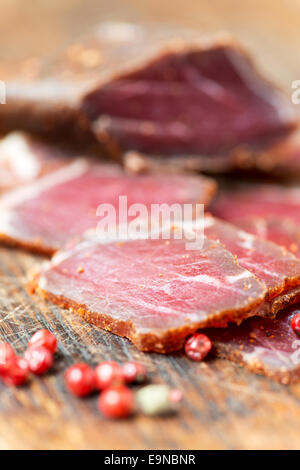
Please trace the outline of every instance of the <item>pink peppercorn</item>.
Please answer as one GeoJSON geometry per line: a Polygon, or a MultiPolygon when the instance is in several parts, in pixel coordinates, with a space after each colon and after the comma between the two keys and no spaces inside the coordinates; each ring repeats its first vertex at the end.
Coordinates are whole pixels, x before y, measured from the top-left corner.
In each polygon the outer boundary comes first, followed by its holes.
{"type": "Polygon", "coordinates": [[[48,349],[43,346],[39,346],[37,347],[32,347],[26,350],[24,356],[28,363],[29,369],[31,372],[37,375],[41,375],[49,370],[53,363],[53,357],[52,353],[48,349]]]}
{"type": "Polygon", "coordinates": [[[96,386],[99,390],[103,390],[109,387],[117,385],[122,385],[124,382],[123,368],[117,362],[113,361],[105,361],[97,365],[95,372],[95,382],[96,386]]]}
{"type": "Polygon", "coordinates": [[[45,329],[41,329],[34,333],[33,335],[29,341],[28,344],[28,348],[39,346],[42,346],[48,349],[52,353],[56,352],[57,344],[57,340],[56,338],[49,330],[45,329]]]}
{"type": "Polygon", "coordinates": [[[0,373],[4,372],[8,368],[10,363],[15,360],[16,356],[16,354],[14,350],[10,344],[8,343],[1,343],[0,346],[0,373]]]}
{"type": "Polygon", "coordinates": [[[298,334],[300,335],[300,313],[294,315],[291,320],[291,326],[294,331],[298,334]]]}
{"type": "Polygon", "coordinates": [[[191,359],[195,361],[202,361],[212,348],[212,344],[210,340],[206,335],[200,333],[196,333],[187,339],[184,347],[186,355],[191,359]]]}
{"type": "Polygon", "coordinates": [[[95,387],[95,375],[93,369],[89,365],[82,363],[78,363],[68,368],[65,374],[65,379],[67,386],[69,390],[73,395],[81,397],[86,396],[92,393],[95,387]]]}
{"type": "Polygon", "coordinates": [[[146,381],[147,375],[147,371],[146,367],[142,364],[137,362],[131,361],[130,361],[123,364],[123,371],[125,383],[129,384],[132,383],[142,383],[146,381]]]}
{"type": "Polygon", "coordinates": [[[108,388],[101,393],[98,400],[98,405],[99,409],[103,416],[110,418],[125,418],[129,416],[133,413],[135,403],[134,400],[134,395],[128,387],[124,386],[116,386],[108,388]]]}
{"type": "Polygon", "coordinates": [[[1,377],[5,385],[12,386],[19,386],[23,384],[27,380],[29,371],[28,368],[28,364],[25,359],[21,357],[15,356],[13,360],[9,362],[8,366],[5,371],[1,371],[1,377]]]}

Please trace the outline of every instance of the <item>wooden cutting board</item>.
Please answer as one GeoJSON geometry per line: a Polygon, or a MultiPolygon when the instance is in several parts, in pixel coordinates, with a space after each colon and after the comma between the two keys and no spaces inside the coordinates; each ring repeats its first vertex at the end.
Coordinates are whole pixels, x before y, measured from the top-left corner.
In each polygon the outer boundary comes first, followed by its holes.
{"type": "Polygon", "coordinates": [[[299,448],[300,428],[300,386],[282,386],[262,377],[256,376],[226,361],[212,360],[201,363],[192,362],[180,354],[165,357],[160,355],[140,353],[127,341],[89,325],[79,317],[45,302],[37,296],[33,297],[28,295],[26,288],[28,270],[43,260],[14,249],[0,248],[0,335],[2,340],[10,342],[18,352],[22,353],[31,334],[41,327],[49,328],[59,339],[59,349],[53,370],[45,377],[32,379],[27,386],[15,389],[0,385],[0,448],[21,449],[208,449],[261,449],[268,448],[295,449],[299,448]],[[180,389],[184,392],[184,400],[178,414],[163,418],[151,418],[137,415],[126,421],[110,421],[101,417],[97,409],[97,395],[86,399],[78,399],[69,395],[65,388],[63,374],[67,366],[78,361],[85,361],[93,365],[99,361],[109,359],[121,361],[131,359],[142,361],[149,369],[152,382],[161,382],[180,389]]]}

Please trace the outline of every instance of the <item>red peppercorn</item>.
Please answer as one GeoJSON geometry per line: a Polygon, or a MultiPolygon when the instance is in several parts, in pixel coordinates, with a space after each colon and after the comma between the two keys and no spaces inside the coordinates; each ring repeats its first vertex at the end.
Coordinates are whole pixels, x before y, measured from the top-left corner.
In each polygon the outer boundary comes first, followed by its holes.
{"type": "Polygon", "coordinates": [[[123,373],[125,382],[129,384],[134,382],[138,383],[142,383],[146,381],[147,375],[147,371],[146,367],[142,364],[137,362],[130,361],[123,364],[123,373]]]}
{"type": "Polygon", "coordinates": [[[57,344],[57,340],[56,338],[49,330],[45,329],[41,329],[34,333],[33,335],[29,341],[28,344],[28,348],[40,346],[42,346],[46,348],[52,353],[56,352],[57,344]]]}
{"type": "Polygon", "coordinates": [[[16,356],[16,354],[14,350],[10,344],[8,343],[1,343],[0,346],[0,373],[4,372],[8,368],[10,363],[15,360],[16,356]]]}
{"type": "Polygon", "coordinates": [[[128,387],[124,386],[118,386],[114,387],[108,388],[101,393],[98,400],[98,405],[99,409],[103,416],[110,418],[125,418],[129,416],[133,413],[134,407],[134,395],[128,387]]]}
{"type": "Polygon", "coordinates": [[[294,331],[298,334],[300,335],[300,313],[294,315],[291,320],[291,326],[294,331]]]}
{"type": "Polygon", "coordinates": [[[124,382],[123,368],[115,361],[106,361],[99,364],[98,365],[95,370],[95,381],[96,387],[100,390],[113,386],[118,385],[122,385],[124,382]]]}
{"type": "Polygon", "coordinates": [[[4,383],[9,386],[18,386],[23,384],[27,379],[29,371],[27,361],[21,357],[16,356],[10,361],[6,370],[1,372],[1,377],[4,383]]]}
{"type": "Polygon", "coordinates": [[[28,363],[29,369],[31,372],[37,375],[41,375],[48,371],[51,366],[52,366],[53,362],[53,356],[49,350],[43,346],[39,346],[35,347],[32,347],[26,350],[24,356],[28,363]]]}
{"type": "Polygon", "coordinates": [[[95,387],[95,375],[93,369],[89,365],[82,363],[78,363],[68,368],[65,374],[65,380],[68,388],[70,392],[76,396],[82,397],[91,394],[95,387]]]}
{"type": "Polygon", "coordinates": [[[206,335],[200,333],[196,333],[187,339],[184,347],[186,355],[191,359],[195,361],[201,361],[208,354],[212,347],[212,344],[210,340],[206,335]]]}

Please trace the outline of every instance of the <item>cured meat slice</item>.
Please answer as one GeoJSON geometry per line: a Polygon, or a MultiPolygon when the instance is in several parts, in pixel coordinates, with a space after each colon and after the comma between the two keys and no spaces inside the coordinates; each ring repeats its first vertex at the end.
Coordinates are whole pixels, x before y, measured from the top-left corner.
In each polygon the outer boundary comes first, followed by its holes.
{"type": "MultiPolygon", "coordinates": [[[[271,241],[285,248],[297,256],[299,253],[299,214],[300,192],[298,187],[285,187],[274,185],[254,185],[238,186],[234,189],[222,191],[212,205],[211,209],[212,213],[239,226],[249,232],[256,234],[259,238],[271,241]]],[[[283,293],[281,297],[272,302],[271,313],[276,313],[277,310],[290,302],[293,303],[300,301],[300,291],[299,286],[295,289],[290,286],[290,292],[283,293]]]]}
{"type": "Polygon", "coordinates": [[[252,185],[236,186],[235,188],[221,191],[211,207],[211,212],[218,217],[236,223],[243,220],[247,221],[251,217],[261,217],[265,219],[279,218],[284,224],[287,219],[297,224],[300,224],[300,188],[295,186],[287,187],[270,184],[256,184],[252,185]]]}
{"type": "Polygon", "coordinates": [[[120,219],[115,222],[122,222],[122,217],[127,217],[127,208],[136,203],[142,203],[149,211],[152,204],[185,204],[208,203],[215,191],[215,183],[206,177],[176,175],[170,176],[155,176],[147,175],[141,176],[127,175],[116,165],[95,164],[82,159],[44,177],[34,183],[10,192],[0,199],[0,239],[5,242],[15,243],[28,249],[36,250],[46,253],[52,253],[63,246],[71,238],[80,236],[85,230],[95,228],[101,220],[96,210],[100,204],[105,204],[116,213],[116,217],[121,212],[120,219]],[[119,204],[119,196],[128,197],[125,206],[119,204]]]}
{"type": "MultiPolygon", "coordinates": [[[[260,300],[255,308],[251,307],[245,316],[274,314],[289,302],[294,302],[300,298],[298,287],[300,283],[300,261],[290,253],[274,244],[258,238],[210,216],[206,216],[196,227],[197,231],[204,225],[205,246],[203,250],[190,251],[186,249],[184,238],[180,240],[129,240],[121,243],[117,241],[101,243],[92,236],[79,244],[72,250],[58,254],[42,274],[39,281],[39,287],[46,297],[64,306],[74,308],[87,319],[118,334],[128,337],[142,349],[160,351],[158,344],[162,343],[161,353],[180,348],[185,335],[208,324],[215,327],[226,325],[233,311],[228,315],[219,315],[221,302],[223,311],[229,310],[228,301],[232,301],[224,295],[227,290],[230,299],[232,294],[228,288],[227,281],[246,281],[241,283],[240,300],[253,297],[251,291],[261,285],[260,300]],[[224,276],[223,270],[227,271],[228,254],[224,262],[224,252],[219,250],[222,246],[244,272],[224,276]],[[155,330],[148,338],[136,339],[137,330],[147,325],[155,330]],[[156,332],[159,322],[167,331],[156,332]],[[212,253],[217,266],[210,264],[212,253]],[[172,346],[165,344],[168,338],[172,338],[172,346]],[[201,293],[206,284],[206,297],[201,293]],[[124,319],[132,324],[123,326],[124,319]],[[186,317],[190,318],[186,325],[186,317]],[[169,332],[174,330],[174,336],[169,332]]],[[[234,317],[236,322],[242,318],[238,312],[234,317]]]]}
{"type": "Polygon", "coordinates": [[[214,343],[215,352],[220,356],[231,360],[245,366],[253,372],[266,375],[284,384],[299,382],[300,378],[300,338],[292,329],[290,323],[292,318],[296,313],[300,313],[299,306],[293,306],[279,313],[275,320],[273,319],[253,317],[246,320],[239,326],[231,325],[227,328],[217,329],[210,329],[206,332],[214,343]]]}
{"type": "Polygon", "coordinates": [[[0,192],[22,185],[35,180],[44,175],[61,167],[70,163],[70,158],[64,153],[54,146],[47,144],[27,134],[20,132],[12,132],[0,141],[0,192]]]}
{"type": "Polygon", "coordinates": [[[228,152],[234,147],[248,143],[259,146],[267,140],[287,131],[276,107],[273,94],[260,77],[256,76],[248,60],[239,48],[234,44],[215,44],[206,50],[195,48],[166,54],[141,69],[122,76],[101,87],[86,96],[83,105],[87,115],[93,120],[100,116],[96,129],[105,130],[120,146],[122,150],[136,150],[154,155],[197,154],[217,155],[224,152],[228,152]]]}
{"type": "Polygon", "coordinates": [[[250,272],[239,266],[234,257],[219,243],[205,238],[202,250],[186,250],[186,239],[154,239],[150,238],[104,243],[92,239],[83,241],[70,251],[59,252],[41,273],[38,283],[38,289],[47,298],[61,306],[74,309],[87,320],[109,331],[128,338],[141,350],[165,353],[181,349],[186,336],[201,327],[223,325],[230,321],[238,321],[254,313],[265,300],[266,289],[250,272]]]}
{"type": "Polygon", "coordinates": [[[271,241],[279,245],[284,247],[291,252],[298,258],[300,258],[300,226],[290,220],[284,220],[284,222],[279,218],[274,217],[266,219],[259,217],[250,217],[246,220],[242,220],[237,223],[237,225],[246,231],[254,234],[260,238],[271,241]]]}
{"type": "Polygon", "coordinates": [[[0,126],[21,126],[45,133],[54,132],[63,136],[81,130],[90,141],[95,134],[102,147],[113,157],[121,158],[123,152],[129,151],[125,158],[125,162],[131,170],[141,169],[141,162],[138,166],[130,151],[146,153],[149,157],[138,156],[145,163],[144,168],[164,164],[169,160],[179,168],[194,168],[215,171],[234,168],[239,154],[259,154],[292,132],[296,125],[293,107],[281,92],[257,73],[246,52],[229,37],[220,37],[209,40],[200,40],[197,32],[157,26],[146,27],[131,25],[106,23],[99,26],[92,37],[69,48],[64,56],[45,67],[38,83],[7,83],[8,105],[0,109],[0,126]]]}
{"type": "MultiPolygon", "coordinates": [[[[214,342],[215,350],[218,355],[240,363],[255,372],[264,374],[283,383],[296,382],[300,380],[300,369],[299,340],[290,326],[290,320],[296,308],[292,304],[300,301],[299,286],[298,286],[272,300],[273,313],[289,306],[277,314],[276,319],[254,317],[246,321],[238,328],[232,325],[225,329],[209,330],[208,334],[214,342]]],[[[299,190],[295,188],[287,188],[276,186],[262,185],[223,193],[213,206],[213,212],[233,222],[247,231],[253,233],[262,239],[270,240],[292,252],[299,258],[300,235],[299,214],[299,190]]]]}
{"type": "MultiPolygon", "coordinates": [[[[232,225],[212,217],[207,216],[205,219],[205,233],[208,238],[218,240],[236,257],[240,265],[252,272],[257,278],[265,284],[268,290],[266,298],[266,309],[265,314],[269,314],[274,315],[285,304],[287,297],[290,303],[300,301],[300,260],[284,248],[259,238],[251,234],[237,228],[232,225]]],[[[260,311],[261,315],[265,312],[260,311]]]]}

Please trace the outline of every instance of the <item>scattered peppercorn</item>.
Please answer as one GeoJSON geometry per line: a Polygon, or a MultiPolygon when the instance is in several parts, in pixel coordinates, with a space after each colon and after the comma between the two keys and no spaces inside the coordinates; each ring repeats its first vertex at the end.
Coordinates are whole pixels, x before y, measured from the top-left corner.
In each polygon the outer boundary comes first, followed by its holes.
{"type": "Polygon", "coordinates": [[[0,374],[6,370],[9,366],[10,363],[16,358],[16,354],[14,350],[10,344],[8,343],[1,343],[0,346],[0,374]]]}
{"type": "Polygon", "coordinates": [[[294,331],[298,334],[300,335],[300,313],[294,315],[291,320],[291,326],[294,331]]]}
{"type": "Polygon", "coordinates": [[[133,413],[135,404],[134,395],[128,387],[124,386],[116,386],[105,389],[100,395],[98,401],[98,405],[99,409],[103,416],[110,418],[125,418],[129,416],[133,413]]]}
{"type": "Polygon", "coordinates": [[[57,340],[56,338],[49,330],[45,329],[41,329],[34,333],[33,335],[29,341],[27,347],[29,348],[38,346],[42,346],[46,348],[52,353],[56,352],[57,344],[57,340]]]}
{"type": "Polygon", "coordinates": [[[52,365],[53,361],[53,356],[50,351],[46,347],[42,346],[35,347],[31,347],[25,352],[24,356],[28,363],[29,369],[31,372],[37,375],[41,375],[48,371],[52,365]]]}
{"type": "Polygon", "coordinates": [[[124,379],[123,370],[121,366],[117,362],[113,361],[105,361],[97,365],[95,372],[95,382],[96,386],[99,390],[103,390],[109,387],[120,385],[124,384],[124,379]]]}
{"type": "Polygon", "coordinates": [[[136,399],[138,406],[143,413],[147,415],[156,415],[167,414],[173,412],[176,408],[176,403],[170,400],[170,395],[171,389],[166,385],[149,385],[142,388],[136,393],[136,399]]]}
{"type": "Polygon", "coordinates": [[[86,396],[92,393],[95,387],[95,375],[93,369],[85,363],[78,363],[68,368],[65,374],[65,380],[68,388],[73,395],[81,397],[86,396]]]}
{"type": "Polygon", "coordinates": [[[27,380],[29,371],[27,361],[21,357],[15,356],[9,363],[7,368],[1,372],[1,377],[5,385],[12,386],[19,386],[23,384],[27,380]]]}
{"type": "Polygon", "coordinates": [[[195,361],[200,361],[205,358],[212,348],[212,344],[210,340],[206,335],[200,333],[196,333],[187,339],[184,347],[186,355],[191,359],[195,361]]]}
{"type": "MultiPolygon", "coordinates": [[[[103,416],[110,418],[125,418],[131,415],[135,408],[135,396],[131,390],[123,384],[141,383],[147,380],[147,369],[143,364],[133,361],[128,361],[122,366],[114,361],[106,361],[99,364],[94,371],[90,366],[84,363],[78,363],[68,368],[65,373],[65,382],[70,392],[76,396],[81,397],[90,395],[96,387],[101,391],[98,401],[98,406],[103,416]]],[[[28,343],[28,347],[23,357],[18,357],[9,342],[0,344],[0,377],[5,384],[11,386],[19,386],[26,381],[30,372],[38,375],[45,374],[53,364],[53,355],[57,347],[56,337],[49,331],[45,329],[40,329],[32,336],[28,343]]],[[[152,385],[141,389],[136,394],[140,409],[146,414],[152,415],[168,413],[175,410],[182,397],[181,390],[171,389],[165,385],[152,385]]]]}
{"type": "Polygon", "coordinates": [[[146,381],[147,375],[147,371],[146,367],[142,364],[137,362],[130,361],[123,364],[123,371],[124,379],[127,384],[134,383],[142,383],[146,381]]]}

